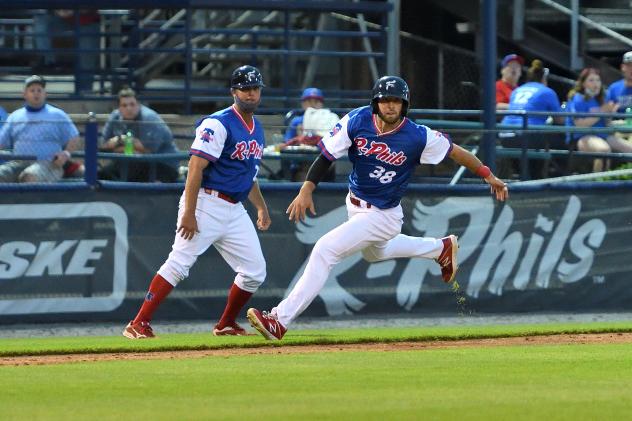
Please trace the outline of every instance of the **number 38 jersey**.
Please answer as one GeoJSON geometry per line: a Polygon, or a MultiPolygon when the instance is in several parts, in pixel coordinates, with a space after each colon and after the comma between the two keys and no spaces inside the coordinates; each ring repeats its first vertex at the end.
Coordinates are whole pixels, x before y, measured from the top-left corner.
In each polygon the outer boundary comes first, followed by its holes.
{"type": "Polygon", "coordinates": [[[403,119],[400,125],[391,131],[382,133],[377,127],[375,119],[380,117],[373,115],[370,105],[353,110],[343,117],[329,134],[323,138],[319,145],[323,155],[332,161],[341,157],[346,153],[354,166],[349,177],[349,188],[354,195],[379,208],[385,209],[397,206],[405,192],[417,164],[438,164],[452,151],[452,142],[441,133],[424,126],[416,124],[407,118],[403,119]]]}

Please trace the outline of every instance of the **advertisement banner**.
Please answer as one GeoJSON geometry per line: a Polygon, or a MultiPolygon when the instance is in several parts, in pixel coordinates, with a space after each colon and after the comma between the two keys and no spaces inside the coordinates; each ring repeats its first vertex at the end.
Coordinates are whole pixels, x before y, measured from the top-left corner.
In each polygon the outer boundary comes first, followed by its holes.
{"type": "MultiPolygon", "coordinates": [[[[434,314],[505,313],[535,311],[628,311],[632,308],[628,276],[630,265],[628,240],[632,226],[632,198],[625,183],[619,188],[600,188],[597,182],[592,189],[556,188],[513,191],[508,203],[501,204],[479,189],[459,189],[413,186],[402,202],[404,216],[403,235],[441,237],[453,232],[460,237],[458,289],[441,281],[438,263],[427,259],[398,259],[371,263],[362,259],[361,252],[348,257],[332,269],[325,288],[304,315],[325,316],[418,313],[434,314]]],[[[174,237],[180,189],[146,190],[136,189],[75,192],[3,192],[0,196],[0,323],[34,321],[127,320],[135,315],[152,277],[167,257],[174,237]]],[[[301,275],[313,246],[322,235],[346,220],[345,186],[323,186],[314,195],[317,213],[298,225],[288,221],[285,210],[297,191],[298,185],[264,186],[263,191],[273,220],[270,230],[259,234],[267,266],[267,279],[250,303],[267,310],[281,300],[301,275]]],[[[156,319],[217,319],[223,310],[227,293],[235,275],[212,246],[192,267],[189,278],[178,285],[156,313],[156,319]]]]}

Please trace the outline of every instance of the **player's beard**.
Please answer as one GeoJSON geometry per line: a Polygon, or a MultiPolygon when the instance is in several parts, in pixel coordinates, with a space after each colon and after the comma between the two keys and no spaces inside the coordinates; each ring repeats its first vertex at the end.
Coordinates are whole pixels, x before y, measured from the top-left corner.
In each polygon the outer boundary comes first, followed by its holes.
{"type": "Polygon", "coordinates": [[[378,110],[378,115],[382,121],[383,121],[388,124],[392,125],[398,123],[402,118],[401,114],[398,114],[397,116],[390,118],[386,117],[383,113],[378,110]]]}
{"type": "Polygon", "coordinates": [[[257,102],[249,102],[241,101],[236,95],[235,98],[235,102],[242,112],[247,113],[254,113],[254,112],[257,108],[260,102],[260,98],[257,102]]]}

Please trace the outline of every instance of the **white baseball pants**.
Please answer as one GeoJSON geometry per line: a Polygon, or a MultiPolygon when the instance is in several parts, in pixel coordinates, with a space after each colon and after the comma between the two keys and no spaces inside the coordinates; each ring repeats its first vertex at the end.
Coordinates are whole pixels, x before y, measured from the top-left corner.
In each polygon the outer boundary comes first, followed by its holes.
{"type": "Polygon", "coordinates": [[[368,208],[366,202],[360,200],[361,206],[352,205],[348,194],[346,201],[348,213],[348,220],[326,234],[317,241],[302,275],[288,296],[270,311],[276,315],[280,323],[287,328],[311,303],[325,285],[332,267],[348,256],[361,250],[366,260],[372,262],[402,257],[437,258],[443,249],[443,242],[439,239],[407,236],[400,233],[403,220],[402,205],[384,210],[374,207],[368,208]]]}
{"type": "MultiPolygon", "coordinates": [[[[190,240],[185,240],[177,233],[169,256],[158,272],[162,277],[174,286],[187,277],[190,269],[200,255],[213,245],[224,259],[237,274],[234,283],[241,289],[248,292],[255,292],[265,279],[266,273],[266,265],[255,228],[242,203],[234,204],[200,190],[195,213],[199,232],[190,240]]],[[[180,222],[184,208],[184,193],[180,200],[178,218],[180,222]]]]}

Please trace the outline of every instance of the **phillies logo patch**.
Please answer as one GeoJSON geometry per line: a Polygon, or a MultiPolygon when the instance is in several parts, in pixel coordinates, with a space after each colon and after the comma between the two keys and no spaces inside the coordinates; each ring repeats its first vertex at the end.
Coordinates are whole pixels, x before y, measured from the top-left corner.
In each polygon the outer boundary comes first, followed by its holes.
{"type": "Polygon", "coordinates": [[[334,136],[340,131],[342,127],[340,123],[336,124],[330,133],[330,136],[334,136]]]}
{"type": "Polygon", "coordinates": [[[248,142],[242,141],[238,142],[235,146],[235,151],[231,155],[231,159],[236,159],[243,160],[252,157],[256,159],[262,159],[263,150],[262,146],[254,139],[248,142]]]}
{"type": "Polygon", "coordinates": [[[400,166],[405,162],[407,158],[402,151],[396,152],[391,150],[391,149],[385,142],[372,141],[369,146],[367,138],[358,137],[354,139],[354,143],[358,151],[358,154],[368,156],[374,155],[377,160],[396,166],[400,166]]]}
{"type": "Polygon", "coordinates": [[[214,132],[213,130],[209,128],[205,128],[204,130],[203,128],[203,133],[201,134],[201,138],[204,144],[205,143],[210,143],[210,141],[214,140],[214,132]]]}
{"type": "Polygon", "coordinates": [[[153,301],[154,295],[152,292],[148,292],[145,297],[145,301],[153,301]]]}

